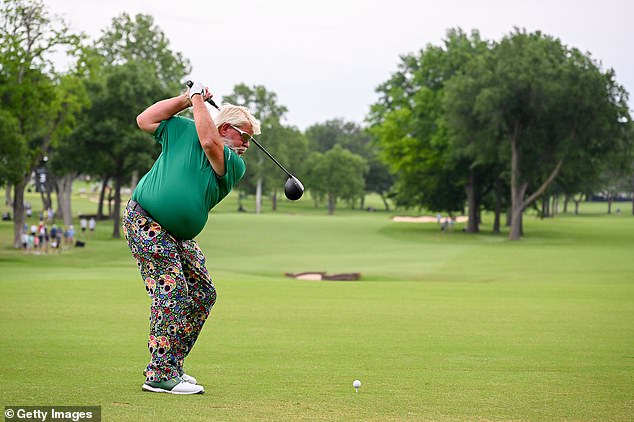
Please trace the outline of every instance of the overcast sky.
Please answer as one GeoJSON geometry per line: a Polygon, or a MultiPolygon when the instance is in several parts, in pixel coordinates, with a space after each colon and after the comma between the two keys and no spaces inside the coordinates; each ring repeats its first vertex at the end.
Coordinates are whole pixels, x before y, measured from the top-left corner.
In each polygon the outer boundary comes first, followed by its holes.
{"type": "Polygon", "coordinates": [[[459,27],[468,32],[476,28],[486,40],[499,40],[517,27],[532,31],[538,30],[558,38],[566,45],[588,52],[606,68],[615,68],[618,82],[634,96],[634,57],[632,46],[634,42],[634,0],[446,0],[442,1],[410,0],[367,1],[359,0],[228,0],[224,1],[198,0],[180,2],[161,0],[44,0],[50,12],[67,20],[74,31],[82,31],[95,40],[114,18],[124,12],[149,14],[170,40],[171,50],[180,52],[192,62],[192,78],[207,83],[217,100],[230,93],[236,84],[260,85],[277,94],[278,103],[288,108],[286,123],[304,129],[313,124],[336,118],[362,123],[371,105],[379,98],[374,89],[396,72],[400,55],[417,52],[429,44],[440,45],[448,29],[459,27]]]}

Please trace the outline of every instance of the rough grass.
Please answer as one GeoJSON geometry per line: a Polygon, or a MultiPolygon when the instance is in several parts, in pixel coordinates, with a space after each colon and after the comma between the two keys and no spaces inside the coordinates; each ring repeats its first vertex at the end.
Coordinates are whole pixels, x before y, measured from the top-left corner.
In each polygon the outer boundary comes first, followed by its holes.
{"type": "MultiPolygon", "coordinates": [[[[100,222],[95,238],[88,238],[87,247],[53,255],[25,255],[7,248],[0,249],[0,401],[6,405],[102,405],[103,420],[419,420],[448,421],[501,420],[544,421],[631,420],[634,409],[634,301],[633,219],[630,215],[609,216],[596,212],[547,220],[526,219],[526,236],[521,242],[509,242],[504,235],[451,233],[442,233],[435,224],[392,223],[388,214],[344,210],[331,217],[305,199],[296,204],[281,203],[279,212],[258,215],[233,212],[237,208],[234,197],[212,214],[200,241],[219,292],[219,300],[185,368],[207,388],[205,396],[179,397],[141,393],[142,371],[148,358],[146,348],[148,299],[124,242],[110,239],[111,223],[100,222]],[[318,282],[287,279],[283,272],[307,271],[362,272],[360,282],[318,282]],[[351,383],[355,378],[363,383],[357,395],[351,383]]],[[[0,244],[9,244],[13,232],[9,222],[0,224],[0,244]]]]}

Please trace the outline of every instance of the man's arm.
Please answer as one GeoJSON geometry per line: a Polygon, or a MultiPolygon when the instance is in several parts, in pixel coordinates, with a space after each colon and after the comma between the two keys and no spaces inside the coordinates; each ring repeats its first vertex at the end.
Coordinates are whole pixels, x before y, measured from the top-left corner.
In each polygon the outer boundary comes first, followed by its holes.
{"type": "Polygon", "coordinates": [[[148,133],[153,134],[159,126],[161,121],[168,119],[192,105],[187,95],[179,96],[163,100],[153,104],[137,116],[136,120],[139,128],[148,133]]]}
{"type": "Polygon", "coordinates": [[[200,143],[215,173],[220,176],[225,175],[224,147],[224,143],[212,118],[204,102],[206,98],[212,97],[205,88],[201,94],[191,91],[199,85],[195,84],[190,90],[191,102],[193,106],[193,113],[196,129],[200,143]]]}

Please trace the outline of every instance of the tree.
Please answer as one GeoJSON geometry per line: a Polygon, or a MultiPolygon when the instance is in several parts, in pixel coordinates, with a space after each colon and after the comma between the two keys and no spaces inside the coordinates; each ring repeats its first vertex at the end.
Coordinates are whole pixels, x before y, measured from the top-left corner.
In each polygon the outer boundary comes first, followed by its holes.
{"type": "MultiPolygon", "coordinates": [[[[80,163],[77,150],[71,142],[73,132],[83,117],[74,113],[69,118],[69,124],[58,133],[58,141],[48,149],[49,187],[56,191],[58,200],[57,215],[61,216],[65,226],[72,224],[71,195],[73,181],[79,174],[78,167],[80,163]]],[[[74,103],[78,112],[90,106],[88,95],[83,80],[79,75],[67,74],[60,79],[59,90],[65,98],[72,99],[66,101],[74,103]]],[[[51,209],[53,204],[48,204],[51,209]]]]}
{"type": "Polygon", "coordinates": [[[120,65],[130,62],[146,63],[150,65],[147,70],[151,72],[152,76],[157,79],[162,87],[171,90],[177,90],[182,87],[182,79],[186,74],[190,73],[191,67],[190,61],[179,52],[171,51],[169,40],[161,29],[154,24],[153,16],[142,14],[138,14],[132,17],[125,12],[113,19],[110,27],[105,29],[97,44],[97,51],[113,65],[120,65]]]}
{"type": "Polygon", "coordinates": [[[351,202],[362,197],[364,190],[364,176],[368,169],[366,161],[362,157],[343,148],[339,145],[335,145],[332,149],[324,153],[314,152],[308,157],[307,164],[308,171],[306,179],[311,188],[310,192],[316,202],[327,199],[328,214],[334,214],[338,198],[351,202]]]}
{"type": "MultiPolygon", "coordinates": [[[[496,45],[489,60],[480,60],[474,64],[479,77],[473,103],[473,109],[481,123],[489,128],[488,132],[498,134],[500,156],[509,159],[511,199],[511,226],[509,237],[513,241],[520,238],[522,231],[521,217],[524,209],[543,194],[559,173],[566,161],[583,161],[591,157],[604,157],[621,144],[610,141],[621,138],[622,122],[630,120],[627,110],[625,90],[615,82],[613,71],[603,73],[592,59],[577,50],[564,47],[560,41],[539,32],[532,33],[516,30],[496,45]]],[[[459,87],[454,95],[460,95],[459,87]]]]}
{"type": "Polygon", "coordinates": [[[377,193],[382,199],[386,211],[390,211],[390,206],[388,200],[388,195],[394,184],[394,176],[389,171],[387,167],[378,157],[378,151],[375,156],[370,158],[368,162],[368,171],[365,178],[365,186],[367,191],[377,193]]]}
{"type": "Polygon", "coordinates": [[[369,168],[365,177],[365,185],[368,192],[375,192],[380,195],[387,210],[389,206],[386,196],[393,184],[393,178],[387,167],[378,157],[378,148],[372,137],[371,133],[363,128],[357,122],[346,122],[342,119],[333,119],[320,124],[312,125],[305,131],[311,150],[322,152],[330,150],[333,146],[338,145],[353,153],[361,156],[368,162],[369,168]]]}
{"type": "Polygon", "coordinates": [[[504,167],[500,165],[497,152],[496,133],[481,123],[473,108],[473,99],[479,92],[477,82],[480,69],[472,64],[487,61],[491,53],[492,43],[481,40],[475,31],[470,39],[460,32],[450,33],[447,51],[449,55],[458,56],[459,60],[449,60],[459,65],[446,81],[443,90],[442,104],[449,137],[450,149],[454,162],[465,169],[464,183],[468,212],[467,232],[474,233],[479,231],[480,210],[483,206],[495,212],[493,232],[500,232],[500,216],[503,202],[501,198],[503,185],[500,180],[504,167]],[[493,201],[487,198],[490,194],[494,197],[493,201]]]}
{"type": "MultiPolygon", "coordinates": [[[[282,126],[282,129],[279,134],[285,146],[286,158],[283,164],[285,168],[299,179],[302,180],[307,171],[305,165],[308,152],[308,141],[302,132],[295,127],[282,126]]],[[[288,175],[278,171],[282,179],[279,185],[274,185],[274,191],[273,198],[276,198],[277,188],[283,189],[288,175]]],[[[272,210],[276,209],[275,200],[272,205],[272,210]]],[[[304,188],[309,189],[308,185],[304,188]]]]}
{"type": "Polygon", "coordinates": [[[308,140],[310,149],[319,152],[325,152],[331,149],[338,144],[356,154],[363,154],[370,140],[369,136],[363,132],[362,128],[356,122],[346,122],[340,118],[327,121],[323,123],[313,125],[307,128],[305,133],[308,140]]]}
{"type": "Polygon", "coordinates": [[[7,192],[9,192],[9,187],[20,183],[24,176],[24,170],[27,166],[27,146],[20,131],[18,121],[12,114],[7,111],[0,109],[0,186],[7,185],[7,192]]]}
{"type": "MultiPolygon", "coordinates": [[[[0,17],[0,95],[3,111],[11,114],[18,127],[18,139],[22,139],[26,147],[25,154],[15,161],[16,165],[23,165],[22,169],[14,169],[21,177],[16,178],[14,186],[14,247],[20,248],[24,220],[24,191],[31,174],[53,144],[57,142],[59,134],[65,132],[74,122],[73,116],[81,111],[81,101],[77,101],[77,96],[64,89],[64,84],[51,61],[51,54],[58,49],[64,50],[70,58],[77,56],[81,43],[82,36],[71,33],[66,23],[59,19],[50,17],[47,9],[42,1],[7,0],[3,2],[0,17]]],[[[9,142],[10,138],[4,138],[1,142],[9,142]]]]}
{"type": "MultiPolygon", "coordinates": [[[[474,159],[467,150],[453,147],[453,134],[448,130],[443,102],[445,84],[453,77],[461,72],[472,57],[487,48],[487,44],[480,39],[476,30],[469,37],[460,30],[449,30],[443,47],[428,46],[417,55],[403,56],[397,72],[376,90],[382,95],[380,101],[372,106],[369,120],[372,125],[370,129],[381,147],[381,156],[396,176],[395,197],[397,204],[409,207],[425,207],[432,211],[446,211],[450,213],[464,210],[465,192],[470,182],[474,185],[475,179],[470,174],[474,159]]],[[[475,210],[476,196],[471,194],[473,201],[469,208],[475,210]]],[[[477,218],[471,218],[472,223],[477,223],[477,218]]],[[[477,192],[475,185],[471,191],[477,192]]]]}

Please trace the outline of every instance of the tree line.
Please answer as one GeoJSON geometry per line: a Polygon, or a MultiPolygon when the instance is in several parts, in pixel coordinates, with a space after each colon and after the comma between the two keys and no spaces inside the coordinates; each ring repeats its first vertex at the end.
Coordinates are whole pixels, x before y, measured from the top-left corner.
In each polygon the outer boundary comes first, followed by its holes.
{"type": "Polygon", "coordinates": [[[500,215],[506,211],[510,227],[509,238],[514,241],[522,235],[522,214],[527,207],[535,205],[538,198],[544,198],[544,206],[550,196],[564,195],[566,202],[579,193],[600,191],[609,186],[629,193],[634,190],[633,128],[627,104],[628,94],[616,81],[614,70],[604,71],[590,55],[564,45],[557,39],[538,31],[531,33],[517,28],[498,42],[482,40],[477,30],[468,35],[459,29],[449,30],[442,46],[428,46],[417,54],[403,55],[397,72],[377,89],[382,98],[372,107],[369,118],[371,131],[380,145],[382,158],[396,175],[395,199],[401,204],[453,212],[468,209],[468,232],[478,232],[481,210],[494,211],[494,231],[500,231],[500,215]]]}
{"type": "MultiPolygon", "coordinates": [[[[448,212],[469,211],[469,231],[478,231],[480,211],[494,209],[498,231],[500,212],[509,211],[512,238],[519,238],[522,211],[539,197],[562,194],[569,196],[610,186],[623,190],[615,181],[632,176],[632,124],[626,105],[627,93],[615,82],[613,71],[603,72],[591,58],[541,33],[528,34],[518,30],[497,43],[481,40],[476,31],[469,36],[458,30],[450,30],[443,46],[428,46],[417,54],[403,56],[398,70],[376,90],[381,98],[372,106],[365,125],[337,119],[313,125],[304,131],[284,123],[287,108],[279,103],[276,94],[259,85],[238,84],[222,100],[249,107],[262,122],[261,141],[303,181],[316,207],[324,206],[333,214],[338,201],[362,208],[366,192],[378,193],[389,210],[389,198],[401,206],[448,212]]],[[[45,167],[49,178],[41,193],[44,208],[53,207],[51,193],[57,197],[57,209],[66,226],[72,223],[70,195],[73,181],[81,175],[92,175],[103,184],[96,214],[102,217],[105,195],[113,200],[113,236],[118,238],[122,188],[133,185],[148,170],[161,148],[135,126],[134,117],[151,103],[183,91],[183,81],[191,71],[191,61],[171,49],[169,40],[150,15],[118,15],[96,41],[72,32],[65,21],[51,16],[41,0],[6,0],[0,3],[0,184],[7,186],[7,200],[13,204],[15,247],[19,246],[24,219],[24,194],[36,169],[45,167]],[[70,62],[63,71],[51,59],[53,52],[63,52],[70,62]]],[[[246,157],[249,171],[239,186],[240,202],[254,196],[256,213],[261,210],[263,196],[268,195],[275,210],[285,177],[256,147],[246,157]]]]}

